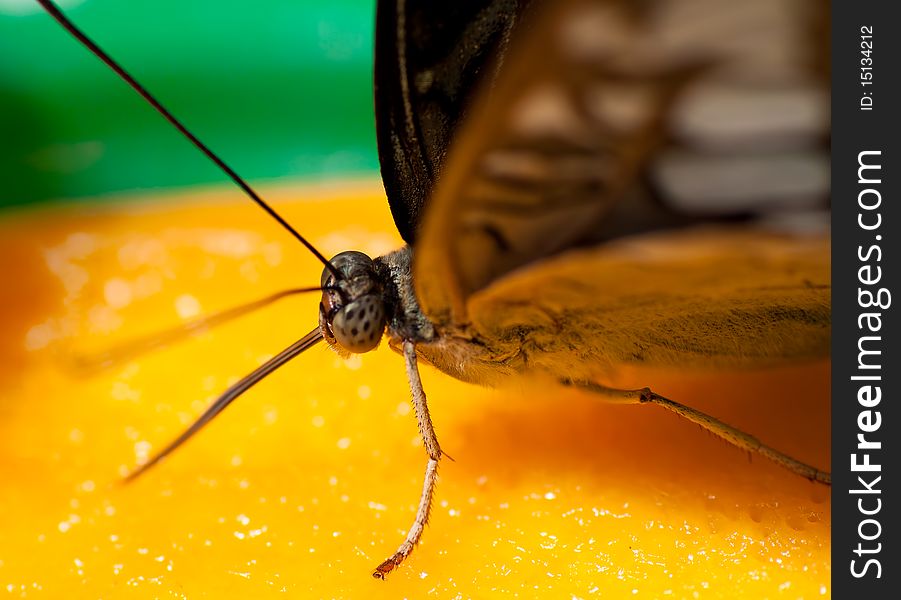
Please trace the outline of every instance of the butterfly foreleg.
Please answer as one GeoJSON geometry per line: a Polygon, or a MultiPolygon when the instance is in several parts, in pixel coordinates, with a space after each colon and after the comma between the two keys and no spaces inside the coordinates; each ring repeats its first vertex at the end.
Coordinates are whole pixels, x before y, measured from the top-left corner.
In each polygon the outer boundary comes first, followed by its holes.
{"type": "Polygon", "coordinates": [[[408,379],[410,385],[413,405],[419,429],[428,458],[422,492],[414,520],[403,542],[394,554],[380,564],[372,573],[373,577],[381,579],[397,567],[409,556],[420,539],[428,521],[437,480],[437,469],[442,453],[431,419],[427,404],[427,400],[418,371],[415,343],[406,339],[403,343],[403,351],[408,379]]]}
{"type": "Polygon", "coordinates": [[[666,398],[646,388],[634,390],[624,390],[608,387],[592,382],[564,380],[562,383],[584,389],[604,396],[606,400],[616,403],[633,404],[653,404],[671,411],[710,432],[731,444],[746,451],[759,454],[792,472],[811,480],[831,485],[831,474],[801,462],[764,444],[754,437],[702,412],[666,398]]]}

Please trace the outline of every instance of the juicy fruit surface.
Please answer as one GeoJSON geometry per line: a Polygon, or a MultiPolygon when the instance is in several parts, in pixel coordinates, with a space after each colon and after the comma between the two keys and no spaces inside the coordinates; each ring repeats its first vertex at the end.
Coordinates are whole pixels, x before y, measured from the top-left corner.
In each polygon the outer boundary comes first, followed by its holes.
{"type": "MultiPolygon", "coordinates": [[[[402,360],[383,344],[377,351],[344,361],[320,344],[256,386],[179,451],[131,485],[120,483],[128,469],[173,438],[225,387],[316,326],[318,294],[293,298],[174,346],[93,373],[74,366],[75,358],[283,288],[315,285],[322,267],[257,209],[230,191],[215,190],[101,206],[72,205],[8,215],[0,223],[0,247],[6,282],[0,296],[0,478],[0,585],[17,597],[264,597],[288,592],[303,597],[452,597],[809,598],[830,595],[830,491],[744,454],[670,414],[648,407],[602,405],[589,395],[528,380],[499,391],[466,385],[424,366],[422,376],[440,441],[454,461],[443,460],[435,510],[421,546],[385,583],[371,579],[370,570],[394,550],[413,518],[426,459],[412,414],[402,360]]],[[[829,463],[829,365],[815,364],[753,373],[680,373],[630,369],[608,384],[645,387],[712,414],[805,461],[825,469],[829,463]]],[[[263,190],[282,213],[327,256],[353,248],[376,256],[400,245],[377,181],[349,187],[263,190]]]]}

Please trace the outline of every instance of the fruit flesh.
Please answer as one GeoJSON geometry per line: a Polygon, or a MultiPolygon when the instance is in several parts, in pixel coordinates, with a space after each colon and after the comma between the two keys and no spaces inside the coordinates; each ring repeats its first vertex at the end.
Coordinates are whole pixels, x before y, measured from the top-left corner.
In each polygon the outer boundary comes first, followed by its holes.
{"type": "MultiPolygon", "coordinates": [[[[177,453],[129,486],[120,482],[127,469],[175,436],[219,391],[316,326],[317,294],[290,299],[193,339],[92,375],[72,369],[72,358],[279,290],[318,283],[321,266],[250,203],[220,189],[98,205],[73,205],[7,215],[0,222],[0,255],[7,262],[0,318],[5,332],[0,347],[0,585],[19,596],[260,597],[288,592],[304,597],[576,597],[814,597],[830,595],[830,491],[748,455],[654,407],[608,406],[585,394],[529,380],[495,391],[463,384],[425,366],[422,375],[441,445],[456,461],[443,461],[433,517],[419,549],[387,582],[372,581],[369,571],[395,549],[412,519],[426,457],[417,436],[401,359],[383,344],[377,351],[345,361],[320,344],[255,387],[177,453]]],[[[813,465],[829,466],[829,365],[823,362],[752,373],[683,373],[632,369],[619,373],[611,385],[645,386],[714,415],[813,465]]],[[[400,244],[377,182],[349,186],[266,190],[266,196],[326,255],[355,248],[376,256],[400,244]]]]}

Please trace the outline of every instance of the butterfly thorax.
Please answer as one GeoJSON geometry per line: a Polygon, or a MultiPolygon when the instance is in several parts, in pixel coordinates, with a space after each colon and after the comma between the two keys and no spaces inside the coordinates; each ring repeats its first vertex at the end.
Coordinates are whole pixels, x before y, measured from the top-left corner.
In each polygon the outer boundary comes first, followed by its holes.
{"type": "Polygon", "coordinates": [[[412,250],[408,245],[397,250],[374,260],[373,265],[375,274],[382,288],[382,294],[387,316],[387,333],[391,342],[411,341],[418,344],[433,342],[439,337],[434,325],[423,313],[417,300],[413,286],[412,269],[412,250]]]}
{"type": "Polygon", "coordinates": [[[413,341],[416,345],[417,355],[423,360],[449,375],[464,381],[485,384],[492,384],[518,371],[491,340],[483,338],[469,324],[456,322],[449,318],[445,319],[427,316],[420,307],[413,284],[412,269],[413,251],[408,245],[400,249],[374,260],[374,270],[382,288],[387,316],[387,332],[390,346],[400,353],[403,341],[413,341]]]}

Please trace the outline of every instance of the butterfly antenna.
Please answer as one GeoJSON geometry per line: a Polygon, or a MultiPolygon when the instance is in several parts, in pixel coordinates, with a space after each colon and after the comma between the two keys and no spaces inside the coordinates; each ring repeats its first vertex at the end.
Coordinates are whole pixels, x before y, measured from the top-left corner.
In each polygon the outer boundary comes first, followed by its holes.
{"type": "Polygon", "coordinates": [[[139,466],[125,477],[124,481],[128,483],[136,479],[180,447],[211,421],[241,395],[270,374],[306,350],[323,340],[321,331],[318,327],[288,347],[233,385],[220,396],[185,430],[176,438],[146,462],[139,466]]]}
{"type": "Polygon", "coordinates": [[[79,374],[90,374],[122,363],[157,349],[176,343],[225,323],[229,322],[268,306],[284,298],[310,292],[333,289],[326,287],[311,287],[286,289],[249,302],[214,313],[198,317],[183,323],[175,327],[131,340],[97,353],[78,355],[68,361],[69,365],[79,374]]]}
{"type": "Polygon", "coordinates": [[[297,231],[252,189],[248,183],[192,133],[123,68],[66,17],[58,7],[50,0],[37,0],[42,7],[63,27],[84,46],[105,63],[164,117],[171,124],[187,138],[205,155],[229,176],[249,197],[307,248],[338,280],[343,279],[341,273],[305,238],[297,231]]]}

